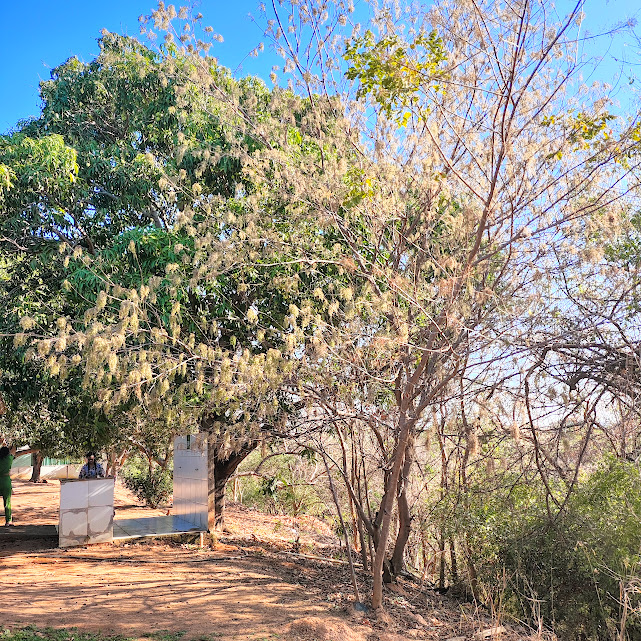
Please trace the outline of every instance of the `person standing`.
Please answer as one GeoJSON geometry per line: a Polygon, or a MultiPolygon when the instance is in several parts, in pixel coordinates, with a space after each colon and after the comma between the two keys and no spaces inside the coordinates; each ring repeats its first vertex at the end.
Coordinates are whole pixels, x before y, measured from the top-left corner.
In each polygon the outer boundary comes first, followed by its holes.
{"type": "Polygon", "coordinates": [[[103,467],[100,463],[96,461],[96,457],[94,452],[88,452],[86,456],[87,462],[82,467],[79,473],[79,479],[100,478],[104,478],[105,475],[103,467]]]}
{"type": "Polygon", "coordinates": [[[12,491],[12,484],[10,476],[10,472],[16,451],[15,446],[11,448],[4,446],[0,448],[0,491],[3,499],[5,519],[5,526],[13,526],[12,517],[11,501],[12,491]]]}

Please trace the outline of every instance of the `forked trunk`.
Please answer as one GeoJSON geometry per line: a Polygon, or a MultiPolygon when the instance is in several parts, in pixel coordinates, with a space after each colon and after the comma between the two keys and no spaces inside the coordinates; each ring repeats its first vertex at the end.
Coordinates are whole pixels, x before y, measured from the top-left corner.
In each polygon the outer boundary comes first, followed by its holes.
{"type": "Polygon", "coordinates": [[[372,608],[377,609],[382,607],[383,569],[389,537],[395,496],[409,440],[410,432],[413,422],[408,419],[404,412],[401,412],[399,423],[399,435],[393,458],[393,462],[386,491],[381,502],[380,515],[382,513],[381,526],[376,547],[372,571],[373,579],[372,608]]]}
{"type": "Polygon", "coordinates": [[[399,529],[391,561],[392,572],[396,576],[405,570],[404,557],[405,550],[411,531],[411,518],[407,493],[407,484],[409,480],[410,473],[413,460],[413,445],[410,438],[405,454],[405,458],[401,475],[399,482],[397,502],[399,522],[399,529]]]}

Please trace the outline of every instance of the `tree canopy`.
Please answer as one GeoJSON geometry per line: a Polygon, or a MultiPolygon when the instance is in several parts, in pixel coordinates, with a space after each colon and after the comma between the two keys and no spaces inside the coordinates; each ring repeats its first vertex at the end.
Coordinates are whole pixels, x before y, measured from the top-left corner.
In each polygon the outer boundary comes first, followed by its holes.
{"type": "Polygon", "coordinates": [[[545,1],[435,3],[425,10],[399,11],[381,6],[366,31],[353,24],[350,4],[311,1],[276,6],[265,32],[286,62],[272,89],[256,78],[235,79],[212,58],[187,13],[161,4],[148,25],[166,36],[155,50],[131,38],[103,33],[99,57],[86,65],[73,58],[54,70],[42,88],[43,114],[0,140],[2,296],[9,301],[1,321],[15,348],[4,347],[17,381],[36,373],[46,390],[79,384],[83,409],[116,433],[142,421],[165,435],[181,426],[206,430],[219,482],[213,490],[220,504],[227,479],[261,439],[294,438],[339,473],[365,549],[370,537],[374,608],[382,606],[383,575],[403,572],[413,516],[410,496],[424,438],[437,438],[441,463],[438,514],[459,513],[465,534],[460,540],[444,524],[438,535],[441,556],[448,538],[463,550],[475,599],[480,597],[470,524],[484,510],[474,503],[473,488],[488,481],[501,489],[536,480],[544,498],[528,497],[551,524],[575,509],[571,499],[599,429],[608,434],[615,400],[637,409],[639,113],[616,115],[609,86],[583,87],[581,75],[589,65],[576,32],[581,3],[557,22],[545,1]],[[359,484],[369,454],[378,461],[368,489],[359,484]],[[511,459],[498,474],[493,461],[511,459]]]}

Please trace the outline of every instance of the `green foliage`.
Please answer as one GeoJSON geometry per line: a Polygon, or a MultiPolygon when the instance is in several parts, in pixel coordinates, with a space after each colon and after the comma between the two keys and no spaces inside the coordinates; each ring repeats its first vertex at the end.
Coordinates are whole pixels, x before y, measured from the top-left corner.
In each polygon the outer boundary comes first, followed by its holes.
{"type": "MultiPolygon", "coordinates": [[[[591,150],[598,152],[600,147],[606,144],[612,135],[611,122],[617,118],[608,112],[594,115],[579,111],[580,112],[546,116],[540,121],[543,127],[558,127],[564,143],[569,143],[573,152],[577,152],[581,150],[591,150]]],[[[548,158],[559,160],[563,157],[563,150],[559,150],[548,155],[548,158]]]]}
{"type": "MultiPolygon", "coordinates": [[[[319,494],[319,489],[308,480],[313,476],[314,462],[308,450],[304,450],[300,456],[277,456],[260,467],[261,476],[242,476],[238,479],[240,498],[243,504],[268,513],[295,516],[302,514],[322,516],[326,513],[325,504],[319,494]]],[[[253,452],[238,470],[254,469],[260,461],[260,452],[253,452]]]]}
{"type": "Polygon", "coordinates": [[[435,31],[417,35],[411,43],[403,43],[400,37],[394,34],[384,36],[376,40],[374,34],[368,30],[363,36],[355,39],[347,45],[344,58],[350,65],[345,76],[351,80],[358,80],[360,84],[357,93],[358,98],[372,94],[376,103],[381,107],[388,117],[394,116],[398,124],[405,126],[410,116],[410,112],[394,113],[413,104],[416,93],[422,88],[428,87],[435,92],[443,90],[439,82],[444,77],[440,64],[447,59],[447,53],[442,40],[435,31]]]}
{"type": "Polygon", "coordinates": [[[0,221],[3,228],[11,230],[14,235],[23,235],[25,226],[32,224],[65,228],[64,214],[73,197],[74,185],[78,175],[77,153],[74,149],[65,144],[63,137],[57,134],[48,135],[38,138],[33,138],[21,133],[17,133],[10,136],[0,136],[0,202],[5,209],[5,214],[0,221]],[[12,212],[23,212],[22,219],[12,216],[12,212]],[[42,203],[46,201],[46,211],[42,209],[42,203]]]}
{"type": "Polygon", "coordinates": [[[135,457],[126,463],[122,471],[122,476],[125,486],[130,490],[149,507],[156,508],[167,502],[173,491],[172,470],[170,466],[163,466],[153,463],[148,463],[139,457],[135,457]]]}
{"type": "Polygon", "coordinates": [[[1,163],[0,164],[0,204],[4,204],[5,197],[7,192],[13,185],[12,180],[15,176],[11,168],[1,163]]]}
{"type": "Polygon", "coordinates": [[[618,237],[613,241],[607,244],[605,248],[606,257],[614,263],[622,264],[628,268],[637,268],[641,263],[641,212],[636,211],[630,217],[630,228],[626,234],[618,237]]]}
{"type": "MultiPolygon", "coordinates": [[[[495,599],[502,598],[510,613],[537,625],[539,616],[546,626],[554,627],[560,638],[599,641],[615,638],[622,616],[621,597],[635,580],[641,567],[641,477],[636,466],[620,460],[606,459],[599,467],[584,478],[561,512],[550,521],[547,514],[543,489],[536,484],[515,483],[509,496],[502,501],[493,496],[471,510],[470,532],[481,577],[488,593],[495,599]]],[[[627,616],[626,630],[631,639],[641,635],[641,603],[638,592],[634,590],[628,595],[630,610],[627,616]]]]}
{"type": "MultiPolygon", "coordinates": [[[[212,331],[211,317],[220,318],[222,340],[247,342],[239,333],[238,313],[243,320],[252,302],[250,296],[239,306],[228,303],[237,293],[238,281],[232,277],[206,281],[196,289],[193,283],[177,286],[196,260],[193,233],[177,230],[175,217],[204,193],[230,198],[245,182],[236,153],[229,153],[233,144],[256,150],[258,141],[243,136],[232,122],[234,113],[197,91],[188,78],[194,69],[187,56],[175,53],[166,59],[131,38],[105,33],[99,41],[100,55],[88,65],[73,57],[52,71],[51,79],[41,84],[43,107],[40,117],[22,124],[16,134],[0,137],[0,251],[0,323],[4,337],[0,361],[0,385],[16,423],[19,416],[25,422],[19,432],[35,444],[49,415],[62,427],[47,430],[53,441],[65,441],[68,448],[104,445],[124,436],[113,413],[108,420],[95,404],[95,390],[85,390],[92,376],[74,368],[79,359],[77,346],[67,350],[67,340],[55,340],[43,349],[27,351],[30,337],[51,337],[63,328],[93,321],[92,310],[113,284],[117,292],[148,288],[151,279],[157,282],[152,302],[160,330],[168,334],[182,321],[186,342],[212,331]],[[87,427],[71,434],[70,425],[87,427]]],[[[219,89],[264,106],[270,95],[263,83],[255,79],[232,80],[229,72],[209,61],[208,73],[219,89]]],[[[110,297],[107,307],[118,318],[117,301],[110,297]]],[[[213,230],[214,237],[224,232],[220,226],[213,230]]],[[[183,378],[192,372],[180,371],[183,378]]]]}
{"type": "Polygon", "coordinates": [[[39,628],[35,626],[27,626],[27,627],[10,630],[6,629],[0,630],[0,641],[125,641],[128,639],[120,635],[110,635],[82,632],[75,629],[65,629],[39,628]]]}
{"type": "Polygon", "coordinates": [[[185,633],[184,631],[179,631],[175,632],[168,630],[159,630],[147,634],[141,635],[145,638],[153,639],[155,641],[179,641],[184,637],[185,633]]]}
{"type": "MultiPolygon", "coordinates": [[[[0,631],[0,641],[130,641],[128,637],[120,635],[82,632],[74,628],[68,629],[39,628],[35,626],[26,627],[12,630],[6,629],[0,631]]],[[[139,638],[147,638],[156,641],[179,641],[186,634],[182,631],[157,630],[152,632],[139,634],[139,638]]],[[[202,641],[206,641],[206,637],[202,637],[202,641]]],[[[219,636],[214,632],[213,637],[219,636]]]]}

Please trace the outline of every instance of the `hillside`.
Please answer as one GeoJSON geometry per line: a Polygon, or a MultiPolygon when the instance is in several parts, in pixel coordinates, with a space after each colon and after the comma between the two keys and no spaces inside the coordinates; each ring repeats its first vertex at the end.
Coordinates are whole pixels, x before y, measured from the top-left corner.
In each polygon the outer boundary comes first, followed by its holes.
{"type": "MultiPolygon", "coordinates": [[[[259,513],[237,505],[229,506],[228,533],[200,548],[196,541],[151,540],[115,545],[98,545],[62,550],[51,541],[0,541],[0,580],[3,586],[0,613],[4,626],[10,629],[31,625],[122,635],[135,638],[160,630],[184,634],[184,639],[239,641],[401,641],[405,639],[465,639],[498,638],[508,641],[528,638],[524,632],[508,627],[501,634],[493,634],[501,623],[470,604],[443,597],[416,582],[402,581],[386,590],[386,613],[378,617],[354,609],[347,567],[338,561],[325,561],[307,557],[335,554],[338,542],[323,523],[305,516],[298,519],[259,513]]],[[[56,519],[58,483],[38,485],[17,482],[15,508],[17,523],[54,523],[56,519]]],[[[117,488],[117,512],[140,515],[160,513],[143,507],[122,487],[117,488]]],[[[362,570],[359,574],[361,592],[367,595],[369,579],[362,570]]]]}

